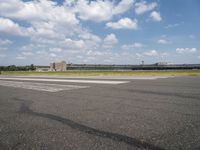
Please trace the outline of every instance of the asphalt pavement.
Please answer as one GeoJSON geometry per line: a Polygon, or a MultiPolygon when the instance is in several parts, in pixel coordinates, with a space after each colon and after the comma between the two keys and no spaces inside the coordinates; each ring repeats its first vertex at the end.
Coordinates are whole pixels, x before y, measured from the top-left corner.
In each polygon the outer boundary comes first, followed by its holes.
{"type": "Polygon", "coordinates": [[[12,77],[0,76],[0,149],[4,150],[11,149],[44,149],[49,150],[53,149],[60,150],[64,149],[69,150],[127,150],[148,149],[152,150],[156,149],[181,150],[196,150],[200,149],[200,77],[196,76],[184,77],[151,77],[147,78],[133,77],[122,77],[118,78],[114,77],[92,78],[74,78],[30,77],[12,77]]]}

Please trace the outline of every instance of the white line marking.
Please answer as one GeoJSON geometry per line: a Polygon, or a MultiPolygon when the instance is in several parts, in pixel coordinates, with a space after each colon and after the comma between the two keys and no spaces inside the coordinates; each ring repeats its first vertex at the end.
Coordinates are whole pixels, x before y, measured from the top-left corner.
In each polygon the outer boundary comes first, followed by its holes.
{"type": "Polygon", "coordinates": [[[64,82],[79,83],[89,83],[104,84],[120,84],[127,83],[130,81],[117,81],[101,80],[74,80],[58,79],[48,79],[50,78],[46,79],[43,79],[39,78],[41,79],[26,78],[0,78],[0,80],[11,80],[26,81],[41,81],[56,82],[64,82]]]}
{"type": "Polygon", "coordinates": [[[90,86],[84,86],[70,85],[66,85],[52,84],[38,83],[28,82],[24,82],[8,81],[0,81],[0,85],[5,86],[19,88],[29,89],[34,90],[43,91],[52,92],[56,92],[66,90],[71,90],[83,88],[87,88],[90,86]]]}
{"type": "MultiPolygon", "coordinates": [[[[18,76],[16,77],[27,78],[45,78],[49,79],[47,78],[62,79],[100,79],[104,80],[102,79],[106,80],[104,79],[108,80],[111,79],[109,80],[113,79],[112,80],[116,79],[123,80],[121,79],[126,80],[132,79],[135,80],[135,79],[138,80],[136,79],[141,80],[139,79],[144,80],[152,80],[156,79],[171,78],[175,76],[148,76],[144,75],[146,76],[52,76],[54,77],[50,76],[18,76]]],[[[7,76],[1,76],[4,77],[9,77],[7,76]]],[[[15,77],[17,76],[13,76],[11,77],[15,77]]]]}

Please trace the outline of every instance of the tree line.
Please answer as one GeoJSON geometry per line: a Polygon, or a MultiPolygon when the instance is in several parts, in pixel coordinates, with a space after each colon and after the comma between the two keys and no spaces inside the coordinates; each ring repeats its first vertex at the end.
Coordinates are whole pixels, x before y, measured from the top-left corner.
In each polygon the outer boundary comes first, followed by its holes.
{"type": "Polygon", "coordinates": [[[25,66],[17,66],[13,65],[7,66],[0,66],[0,71],[32,71],[36,70],[36,68],[32,63],[31,65],[25,66]]]}

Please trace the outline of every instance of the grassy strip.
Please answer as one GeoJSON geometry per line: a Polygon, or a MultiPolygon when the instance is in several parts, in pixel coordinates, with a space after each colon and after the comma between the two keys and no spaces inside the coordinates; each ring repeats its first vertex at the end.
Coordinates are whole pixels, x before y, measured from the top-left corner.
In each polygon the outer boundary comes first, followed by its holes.
{"type": "Polygon", "coordinates": [[[146,76],[155,76],[159,75],[168,76],[200,76],[200,70],[179,70],[161,71],[99,71],[93,70],[95,71],[88,70],[90,71],[84,70],[77,70],[73,71],[69,70],[71,71],[59,72],[44,72],[26,71],[3,71],[2,70],[1,75],[5,75],[24,76],[139,76],[137,75],[146,76]]]}

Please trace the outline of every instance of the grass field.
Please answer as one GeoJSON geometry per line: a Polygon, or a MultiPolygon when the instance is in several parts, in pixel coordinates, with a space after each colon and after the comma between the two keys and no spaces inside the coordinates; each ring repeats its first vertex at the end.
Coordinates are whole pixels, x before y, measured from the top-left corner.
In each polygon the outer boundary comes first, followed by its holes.
{"type": "Polygon", "coordinates": [[[5,75],[22,76],[139,76],[137,75],[146,76],[156,76],[160,75],[167,76],[200,76],[200,70],[179,70],[161,71],[96,71],[98,70],[93,71],[89,70],[90,71],[84,70],[78,70],[74,71],[56,72],[44,72],[26,71],[1,71],[1,75],[5,75]]]}

